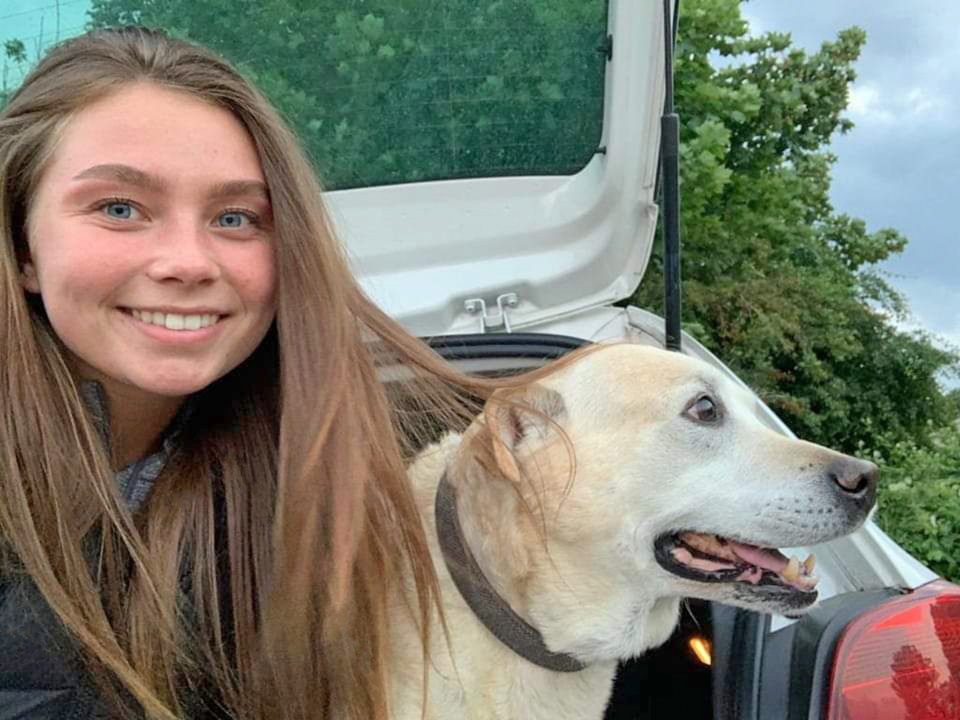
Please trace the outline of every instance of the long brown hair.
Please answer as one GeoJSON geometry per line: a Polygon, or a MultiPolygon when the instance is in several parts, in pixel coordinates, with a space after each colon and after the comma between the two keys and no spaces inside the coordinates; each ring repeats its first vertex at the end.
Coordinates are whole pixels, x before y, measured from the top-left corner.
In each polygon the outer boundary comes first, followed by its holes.
{"type": "Polygon", "coordinates": [[[30,74],[0,115],[0,345],[5,351],[0,380],[0,574],[26,573],[75,640],[98,686],[121,708],[140,708],[151,718],[176,718],[190,713],[191,704],[207,696],[237,719],[341,717],[381,720],[387,716],[387,605],[402,572],[412,575],[423,648],[439,589],[405,473],[410,428],[425,414],[460,427],[475,408],[466,396],[485,398],[496,384],[459,375],[369,301],[355,283],[330,227],[316,179],[295,138],[267,101],[229,65],[202,48],[143,28],[93,31],[54,48],[30,74]],[[278,281],[277,319],[261,346],[237,369],[198,394],[178,445],[144,509],[133,516],[116,491],[111,463],[41,307],[26,300],[17,273],[25,252],[30,199],[66,123],[89,104],[135,81],[157,83],[226,108],[244,124],[256,147],[271,196],[278,281]],[[404,366],[413,377],[401,399],[388,396],[378,377],[376,355],[404,366]]]}

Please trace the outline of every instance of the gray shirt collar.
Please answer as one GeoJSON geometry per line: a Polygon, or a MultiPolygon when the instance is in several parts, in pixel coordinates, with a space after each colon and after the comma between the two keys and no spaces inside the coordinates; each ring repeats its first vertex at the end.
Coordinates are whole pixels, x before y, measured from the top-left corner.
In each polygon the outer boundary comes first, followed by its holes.
{"type": "MultiPolygon", "coordinates": [[[[175,450],[177,437],[190,413],[191,403],[187,402],[171,423],[164,436],[159,450],[124,467],[114,475],[122,497],[126,500],[131,511],[138,510],[149,494],[155,481],[175,450]]],[[[109,400],[101,383],[91,380],[80,383],[80,393],[93,417],[94,422],[106,448],[111,449],[109,400]]]]}

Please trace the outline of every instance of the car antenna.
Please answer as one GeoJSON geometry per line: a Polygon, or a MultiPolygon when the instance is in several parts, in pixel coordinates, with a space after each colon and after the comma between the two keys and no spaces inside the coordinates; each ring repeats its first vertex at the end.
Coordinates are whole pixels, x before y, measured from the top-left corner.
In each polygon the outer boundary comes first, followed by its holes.
{"type": "Polygon", "coordinates": [[[677,351],[681,350],[681,291],[679,197],[679,117],[674,111],[673,48],[676,35],[679,0],[675,0],[675,9],[671,12],[674,0],[663,0],[664,30],[665,84],[664,111],[661,120],[661,182],[662,226],[664,245],[664,274],[665,348],[677,351]]]}

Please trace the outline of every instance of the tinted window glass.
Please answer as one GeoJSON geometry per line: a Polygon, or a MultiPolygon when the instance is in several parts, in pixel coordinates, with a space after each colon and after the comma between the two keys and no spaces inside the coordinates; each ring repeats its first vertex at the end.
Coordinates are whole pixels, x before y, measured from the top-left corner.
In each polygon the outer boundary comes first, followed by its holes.
{"type": "Polygon", "coordinates": [[[191,38],[217,50],[258,83],[294,126],[328,187],[343,188],[422,180],[487,176],[573,173],[585,165],[597,148],[601,132],[606,0],[179,0],[4,0],[0,14],[0,42],[4,42],[0,92],[10,92],[46,45],[94,26],[137,23],[161,27],[176,35],[191,38]]]}

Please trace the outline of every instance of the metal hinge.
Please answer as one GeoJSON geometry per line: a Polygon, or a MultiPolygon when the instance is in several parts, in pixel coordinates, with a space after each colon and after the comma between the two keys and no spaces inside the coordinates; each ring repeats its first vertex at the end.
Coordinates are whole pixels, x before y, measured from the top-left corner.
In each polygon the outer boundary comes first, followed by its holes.
{"type": "Polygon", "coordinates": [[[500,295],[496,300],[497,308],[496,312],[488,312],[486,302],[481,298],[469,299],[465,301],[465,309],[468,314],[480,316],[480,332],[485,333],[491,330],[503,329],[507,333],[512,332],[508,310],[518,306],[519,300],[516,293],[511,292],[500,295]]]}
{"type": "Polygon", "coordinates": [[[608,34],[601,44],[595,49],[600,53],[605,56],[606,60],[608,61],[612,60],[613,54],[613,38],[612,34],[608,34]]]}

